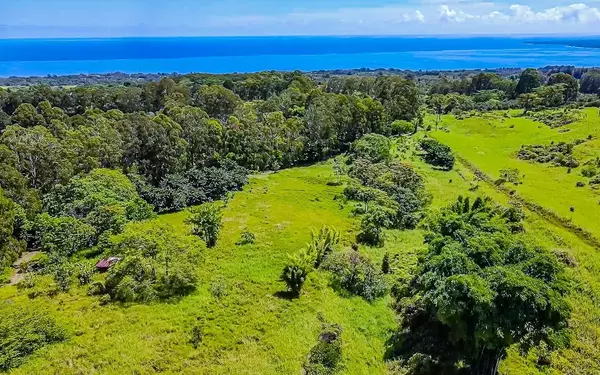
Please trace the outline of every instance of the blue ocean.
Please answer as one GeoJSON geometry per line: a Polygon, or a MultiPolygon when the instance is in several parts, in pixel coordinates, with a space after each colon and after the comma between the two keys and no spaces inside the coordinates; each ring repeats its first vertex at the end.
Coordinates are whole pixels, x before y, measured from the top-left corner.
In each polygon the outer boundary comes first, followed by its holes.
{"type": "Polygon", "coordinates": [[[10,39],[0,40],[0,76],[29,76],[119,72],[130,73],[179,73],[200,72],[215,73],[248,72],[271,70],[289,71],[296,70],[306,71],[363,68],[392,68],[418,70],[434,70],[541,67],[549,65],[573,65],[583,67],[600,66],[600,48],[573,46],[573,39],[512,37],[353,37],[207,37],[185,38],[125,38],[103,39],[10,39]]]}

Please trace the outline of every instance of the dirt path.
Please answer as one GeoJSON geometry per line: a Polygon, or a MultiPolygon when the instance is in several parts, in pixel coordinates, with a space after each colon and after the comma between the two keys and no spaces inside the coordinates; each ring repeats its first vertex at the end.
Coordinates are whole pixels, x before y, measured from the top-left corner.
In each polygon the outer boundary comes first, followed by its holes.
{"type": "Polygon", "coordinates": [[[31,261],[34,257],[40,253],[39,251],[30,251],[32,252],[27,252],[22,254],[20,258],[13,264],[13,268],[15,268],[14,272],[10,278],[10,285],[14,285],[21,281],[24,277],[24,274],[20,273],[18,269],[21,264],[31,261]]]}

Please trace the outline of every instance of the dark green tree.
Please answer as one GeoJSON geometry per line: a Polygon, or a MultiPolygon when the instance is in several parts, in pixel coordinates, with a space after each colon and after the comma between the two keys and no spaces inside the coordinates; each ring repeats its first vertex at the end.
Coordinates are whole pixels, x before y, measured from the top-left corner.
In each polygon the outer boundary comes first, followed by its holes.
{"type": "Polygon", "coordinates": [[[528,242],[512,233],[513,220],[518,220],[510,211],[494,204],[488,199],[477,198],[473,203],[461,197],[457,202],[435,214],[426,222],[428,251],[420,260],[412,278],[395,290],[404,318],[400,331],[393,342],[391,353],[410,364],[410,374],[454,374],[497,375],[500,360],[505,358],[508,347],[516,345],[525,352],[543,342],[551,348],[564,345],[569,341],[567,332],[570,309],[565,299],[568,284],[562,267],[553,254],[528,242]]]}
{"type": "Polygon", "coordinates": [[[537,88],[542,86],[542,76],[536,69],[530,68],[523,71],[520,76],[516,89],[516,94],[519,95],[524,94],[531,93],[537,88]]]}
{"type": "Polygon", "coordinates": [[[551,75],[548,81],[548,85],[553,85],[564,84],[564,102],[570,102],[576,100],[579,90],[579,84],[577,80],[572,75],[565,73],[558,73],[551,75]]]}

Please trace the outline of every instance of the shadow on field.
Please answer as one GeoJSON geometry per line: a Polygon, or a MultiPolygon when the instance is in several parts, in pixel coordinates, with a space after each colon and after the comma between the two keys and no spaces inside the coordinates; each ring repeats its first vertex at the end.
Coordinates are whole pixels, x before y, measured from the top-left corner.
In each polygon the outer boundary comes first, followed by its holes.
{"type": "Polygon", "coordinates": [[[275,293],[274,292],[274,296],[281,299],[289,300],[293,300],[299,298],[299,295],[296,293],[289,291],[279,291],[275,293]]]}

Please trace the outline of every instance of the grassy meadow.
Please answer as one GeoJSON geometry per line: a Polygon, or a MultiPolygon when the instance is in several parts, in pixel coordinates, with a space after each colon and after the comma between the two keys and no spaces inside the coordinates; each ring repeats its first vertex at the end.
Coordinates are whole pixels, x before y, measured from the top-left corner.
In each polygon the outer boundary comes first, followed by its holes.
{"type": "MultiPolygon", "coordinates": [[[[183,299],[161,303],[125,305],[101,305],[97,297],[86,296],[87,288],[74,287],[67,293],[30,299],[25,291],[11,285],[0,287],[0,314],[20,307],[46,311],[69,330],[69,340],[40,349],[12,374],[299,374],[311,348],[317,341],[323,321],[342,325],[343,362],[340,374],[386,374],[390,370],[384,359],[386,341],[397,326],[397,318],[389,296],[372,303],[333,289],[327,271],[312,273],[300,299],[289,300],[281,296],[286,287],[278,278],[288,256],[304,246],[312,230],[326,223],[342,232],[342,246],[349,249],[358,231],[359,219],[352,216],[353,203],[342,201],[343,186],[330,186],[333,179],[332,162],[312,166],[253,176],[248,186],[228,201],[224,213],[224,225],[216,248],[205,249],[198,290],[183,299]],[[190,328],[198,322],[202,325],[204,337],[197,350],[189,344],[190,328]],[[246,227],[256,235],[256,244],[239,246],[236,242],[246,227]],[[213,292],[217,288],[225,292],[219,297],[213,292]]],[[[578,139],[593,133],[594,140],[576,147],[576,156],[583,161],[595,156],[600,128],[596,110],[588,110],[585,121],[567,126],[571,131],[562,133],[535,122],[519,118],[475,118],[459,121],[447,116],[443,124],[450,132],[437,131],[433,135],[490,175],[498,177],[498,170],[509,167],[518,168],[526,176],[516,190],[524,196],[567,216],[574,205],[573,221],[600,236],[599,197],[590,187],[576,188],[579,170],[567,174],[566,169],[521,161],[513,157],[522,144],[578,139]]],[[[527,212],[526,225],[527,235],[549,249],[562,249],[574,258],[579,266],[567,269],[574,288],[571,295],[573,339],[571,348],[552,353],[552,369],[538,370],[536,352],[525,358],[515,351],[501,364],[503,374],[594,374],[600,372],[600,252],[570,232],[548,222],[535,213],[527,212]]],[[[488,195],[505,204],[509,198],[483,182],[476,184],[472,171],[458,163],[452,172],[437,171],[409,154],[407,159],[426,179],[427,187],[433,198],[431,210],[447,205],[461,195],[488,195]]],[[[387,251],[393,256],[392,268],[396,274],[405,274],[414,266],[419,252],[424,249],[422,231],[388,231],[384,248],[359,247],[378,264],[387,251]]],[[[187,233],[186,212],[160,216],[157,220],[171,224],[175,230],[187,233]]]]}
{"type": "MultiPolygon", "coordinates": [[[[600,237],[600,191],[587,185],[588,179],[581,175],[582,166],[586,162],[600,156],[600,116],[597,108],[584,109],[584,119],[565,126],[552,129],[548,126],[522,117],[505,117],[503,112],[461,120],[448,116],[444,118],[441,126],[449,131],[438,131],[431,133],[435,138],[450,146],[455,153],[468,160],[485,173],[495,179],[499,178],[501,169],[515,168],[520,171],[522,184],[510,187],[523,198],[536,203],[567,219],[572,219],[573,223],[593,233],[596,237],[600,237]],[[580,163],[580,167],[572,169],[569,174],[567,167],[556,167],[551,163],[541,164],[518,159],[516,156],[522,145],[539,144],[547,145],[553,142],[572,142],[579,139],[587,141],[574,147],[573,155],[580,163]],[[586,187],[577,187],[577,182],[584,182],[586,187]]],[[[511,112],[513,116],[522,112],[511,112]]]]}

